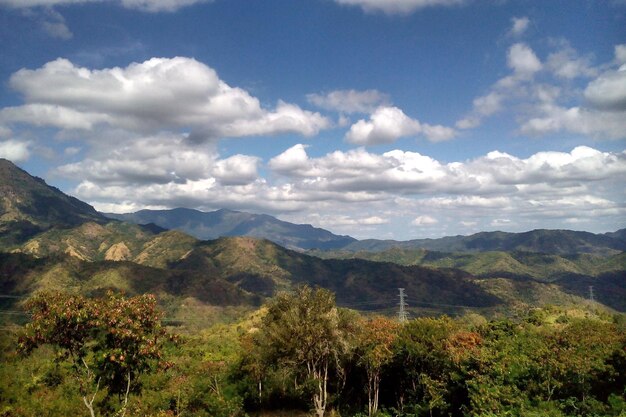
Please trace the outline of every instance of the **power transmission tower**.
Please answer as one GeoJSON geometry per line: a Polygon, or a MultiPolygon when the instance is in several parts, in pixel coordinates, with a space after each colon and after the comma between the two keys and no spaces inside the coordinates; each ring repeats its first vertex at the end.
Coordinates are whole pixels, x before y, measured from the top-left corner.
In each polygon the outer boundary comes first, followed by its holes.
{"type": "Polygon", "coordinates": [[[589,299],[593,304],[594,300],[593,286],[589,286],[589,299]]]}
{"type": "Polygon", "coordinates": [[[406,293],[405,295],[404,290],[404,288],[398,288],[399,292],[399,298],[400,300],[398,306],[399,304],[398,318],[400,323],[405,323],[408,319],[408,313],[405,308],[409,305],[405,302],[406,293]]]}

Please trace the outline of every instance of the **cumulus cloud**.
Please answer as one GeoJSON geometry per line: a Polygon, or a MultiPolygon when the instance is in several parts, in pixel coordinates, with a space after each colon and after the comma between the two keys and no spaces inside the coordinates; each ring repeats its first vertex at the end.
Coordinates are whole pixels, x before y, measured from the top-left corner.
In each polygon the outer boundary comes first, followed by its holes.
{"type": "Polygon", "coordinates": [[[423,124],[418,121],[407,116],[401,109],[391,106],[381,106],[372,113],[369,120],[362,119],[352,125],[345,138],[352,143],[362,145],[371,145],[385,143],[392,143],[402,137],[413,136],[421,134],[425,135],[429,140],[434,142],[446,140],[454,137],[456,133],[454,129],[444,126],[423,124]]]}
{"type": "Polygon", "coordinates": [[[213,0],[0,0],[0,6],[3,5],[15,8],[52,7],[52,6],[89,3],[97,3],[95,2],[106,3],[119,4],[127,8],[140,10],[150,12],[172,12],[184,7],[196,4],[208,2],[213,0]]]}
{"type": "Polygon", "coordinates": [[[87,158],[79,162],[63,165],[56,169],[58,174],[70,178],[80,178],[94,183],[106,185],[117,185],[127,187],[144,184],[154,184],[183,183],[188,180],[198,180],[210,177],[217,161],[217,154],[209,147],[189,146],[182,135],[162,134],[157,136],[141,137],[112,148],[104,145],[97,149],[91,151],[87,158]]]}
{"type": "Polygon", "coordinates": [[[539,184],[548,184],[556,188],[560,182],[608,180],[626,173],[626,153],[604,153],[588,147],[577,147],[569,153],[559,152],[540,152],[526,159],[520,159],[505,153],[494,151],[480,158],[465,162],[442,163],[430,157],[414,152],[395,150],[380,155],[357,149],[344,152],[336,151],[319,158],[309,158],[304,147],[296,146],[270,160],[269,167],[282,175],[296,179],[310,189],[317,188],[327,191],[377,192],[387,190],[408,194],[434,193],[461,194],[475,196],[497,193],[517,193],[523,187],[539,184]],[[293,161],[297,159],[299,164],[286,164],[285,161],[293,161]]]}
{"type": "Polygon", "coordinates": [[[466,0],[335,0],[338,4],[361,7],[366,12],[382,12],[388,14],[408,14],[427,7],[442,6],[451,6],[465,3],[466,0]]]}
{"type": "Polygon", "coordinates": [[[530,22],[529,17],[522,17],[518,18],[516,17],[511,18],[512,26],[509,32],[509,35],[514,36],[520,36],[525,33],[529,26],[530,22]]]}
{"type": "Polygon", "coordinates": [[[487,93],[474,99],[472,103],[472,110],[456,122],[456,127],[460,129],[471,129],[480,126],[485,118],[493,115],[503,110],[505,102],[524,90],[520,87],[525,83],[531,82],[536,72],[540,71],[543,68],[541,62],[532,49],[527,45],[523,43],[515,43],[507,50],[507,64],[513,73],[496,81],[491,87],[487,93]]]}
{"type": "Polygon", "coordinates": [[[576,134],[597,138],[621,139],[626,137],[626,114],[623,112],[603,112],[576,106],[569,108],[551,104],[546,104],[537,107],[535,111],[540,115],[530,118],[521,124],[520,131],[525,134],[540,135],[564,131],[576,134]]]}
{"type": "Polygon", "coordinates": [[[510,68],[513,69],[515,74],[524,77],[529,77],[538,71],[542,69],[542,64],[532,49],[524,43],[516,43],[509,48],[507,56],[507,63],[510,68]]]}
{"type": "Polygon", "coordinates": [[[216,162],[212,172],[212,173],[222,185],[243,185],[251,183],[258,178],[258,173],[257,171],[260,160],[256,157],[238,154],[216,162]]]}
{"type": "Polygon", "coordinates": [[[294,133],[311,136],[330,125],[329,121],[318,113],[306,111],[295,105],[279,101],[274,110],[261,107],[260,101],[241,88],[230,86],[219,78],[213,69],[191,58],[177,57],[173,58],[153,58],[141,63],[133,63],[123,69],[119,67],[96,70],[76,66],[66,59],[57,59],[36,70],[21,69],[10,77],[10,86],[24,96],[26,104],[0,110],[0,123],[20,122],[69,129],[92,129],[98,124],[140,132],[156,132],[162,130],[191,130],[195,140],[219,138],[294,133]]]}
{"type": "Polygon", "coordinates": [[[565,39],[550,42],[556,49],[549,54],[544,65],[530,47],[524,43],[515,43],[507,50],[507,62],[512,73],[494,82],[487,93],[474,99],[471,110],[455,123],[458,129],[470,129],[478,127],[486,118],[500,112],[507,111],[511,112],[519,124],[518,133],[537,136],[562,132],[567,132],[596,139],[626,139],[626,65],[622,65],[615,69],[609,69],[620,64],[621,54],[626,60],[626,45],[616,45],[615,50],[615,58],[612,62],[597,66],[593,65],[591,55],[581,56],[565,39]],[[592,79],[585,88],[581,88],[580,80],[585,80],[592,79]],[[599,68],[604,68],[604,72],[599,75],[599,68]]]}
{"type": "Polygon", "coordinates": [[[591,56],[580,56],[576,50],[570,46],[568,42],[564,41],[561,43],[562,47],[558,50],[548,55],[546,66],[548,69],[558,77],[570,80],[581,77],[593,77],[597,75],[597,71],[593,66],[591,60],[591,56]]]}
{"type": "Polygon", "coordinates": [[[227,208],[276,214],[300,223],[304,219],[317,226],[362,237],[371,237],[382,224],[387,231],[397,228],[396,238],[409,238],[406,224],[420,225],[421,230],[436,228],[443,234],[447,225],[462,222],[475,229],[488,228],[494,219],[512,219],[511,228],[553,227],[566,219],[584,219],[599,215],[616,225],[626,213],[626,200],[621,179],[626,175],[626,152],[603,152],[587,147],[578,147],[569,152],[540,152],[523,159],[497,150],[469,161],[443,162],[419,153],[396,150],[379,154],[361,148],[334,152],[318,157],[309,156],[305,145],[296,145],[275,156],[266,164],[272,174],[264,178],[257,174],[262,161],[250,156],[238,155],[221,158],[212,147],[189,144],[183,137],[162,135],[155,137],[146,137],[108,154],[105,149],[91,154],[80,163],[63,165],[56,173],[64,176],[83,179],[72,193],[101,209],[111,211],[145,208],[193,207],[203,210],[227,208]]]}
{"type": "MultiPolygon", "coordinates": [[[[540,152],[523,159],[506,153],[495,151],[469,161],[444,163],[425,155],[397,150],[376,155],[361,148],[344,152],[336,151],[318,158],[309,157],[304,146],[294,146],[271,160],[268,165],[274,172],[284,178],[289,190],[287,195],[290,199],[313,198],[306,203],[323,213],[331,211],[340,215],[342,205],[347,210],[385,218],[378,213],[388,210],[392,211],[390,223],[395,224],[402,220],[422,226],[437,224],[443,230],[451,222],[462,221],[474,230],[496,227],[494,219],[515,219],[508,228],[554,227],[567,219],[585,219],[591,216],[606,216],[615,225],[626,212],[624,205],[626,197],[620,180],[626,173],[626,151],[620,153],[602,152],[589,147],[578,147],[569,152],[540,152]],[[328,199],[350,194],[351,198],[340,202],[328,199]],[[417,219],[411,213],[421,212],[417,219]]],[[[347,218],[339,224],[312,218],[321,227],[335,227],[344,232],[363,235],[356,226],[350,229],[347,218]]],[[[404,233],[400,225],[397,233],[404,233]]]]}
{"type": "Polygon", "coordinates": [[[0,158],[8,159],[13,162],[22,162],[28,160],[30,156],[30,143],[12,139],[7,140],[0,140],[0,158]]]}
{"type": "Polygon", "coordinates": [[[306,146],[302,144],[298,144],[288,149],[279,155],[271,159],[269,163],[270,168],[278,172],[293,173],[302,170],[306,172],[309,160],[306,151],[306,146]]]}
{"type": "Polygon", "coordinates": [[[337,90],[322,94],[311,94],[307,95],[307,100],[316,106],[328,110],[332,110],[344,113],[371,113],[379,106],[388,103],[389,99],[387,95],[375,90],[364,90],[366,91],[348,90],[337,90]]]}
{"type": "Polygon", "coordinates": [[[626,68],[620,69],[619,70],[606,72],[588,84],[584,92],[584,96],[593,107],[601,109],[617,111],[626,111],[626,68]]]}
{"type": "MultiPolygon", "coordinates": [[[[258,179],[258,166],[260,159],[253,156],[237,154],[221,160],[212,147],[206,146],[190,145],[183,135],[162,134],[157,136],[137,138],[113,149],[104,148],[92,150],[89,156],[80,162],[63,165],[56,169],[57,174],[70,178],[81,178],[91,183],[103,186],[117,186],[126,187],[150,184],[184,184],[190,181],[211,181],[222,186],[247,185],[258,179]]],[[[66,151],[74,154],[81,150],[69,147],[66,151]]]]}

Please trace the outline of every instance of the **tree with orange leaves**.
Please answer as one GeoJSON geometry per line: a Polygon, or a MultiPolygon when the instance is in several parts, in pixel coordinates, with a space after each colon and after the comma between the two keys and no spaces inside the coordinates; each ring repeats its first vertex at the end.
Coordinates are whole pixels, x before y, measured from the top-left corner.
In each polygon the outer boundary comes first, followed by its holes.
{"type": "Polygon", "coordinates": [[[393,344],[397,336],[398,328],[398,322],[380,315],[369,320],[364,321],[358,342],[359,364],[365,368],[367,376],[368,382],[367,390],[368,394],[368,416],[373,416],[378,410],[380,386],[380,377],[382,368],[393,359],[393,344]]]}

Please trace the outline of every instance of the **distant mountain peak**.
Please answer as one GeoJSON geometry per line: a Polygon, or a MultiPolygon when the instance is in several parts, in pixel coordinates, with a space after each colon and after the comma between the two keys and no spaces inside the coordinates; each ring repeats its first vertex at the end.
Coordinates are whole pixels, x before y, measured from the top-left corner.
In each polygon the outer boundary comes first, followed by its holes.
{"type": "Polygon", "coordinates": [[[333,249],[340,248],[356,241],[353,237],[336,235],[326,230],[306,224],[295,224],[283,221],[269,215],[243,212],[227,209],[221,209],[211,212],[204,212],[192,209],[178,208],[169,210],[142,210],[134,213],[122,214],[104,214],[108,217],[139,224],[152,223],[164,228],[179,230],[203,240],[214,239],[221,237],[246,236],[268,240],[290,249],[302,250],[315,249],[333,249]]]}

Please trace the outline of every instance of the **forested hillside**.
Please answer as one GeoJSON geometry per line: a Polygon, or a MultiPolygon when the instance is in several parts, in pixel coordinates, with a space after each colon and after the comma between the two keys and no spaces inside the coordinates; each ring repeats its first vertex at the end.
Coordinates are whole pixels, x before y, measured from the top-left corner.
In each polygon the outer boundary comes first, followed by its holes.
{"type": "Polygon", "coordinates": [[[0,392],[3,416],[65,415],[228,416],[262,415],[267,416],[436,416],[623,416],[626,411],[626,321],[622,315],[611,315],[592,308],[565,309],[553,307],[528,310],[514,317],[487,319],[474,313],[454,318],[446,317],[414,318],[402,323],[393,318],[367,315],[336,307],[332,292],[305,286],[293,293],[281,293],[261,309],[229,324],[219,324],[191,333],[169,326],[150,295],[126,298],[111,294],[95,299],[56,293],[42,293],[27,303],[26,327],[4,324],[5,335],[0,344],[0,392]]]}

